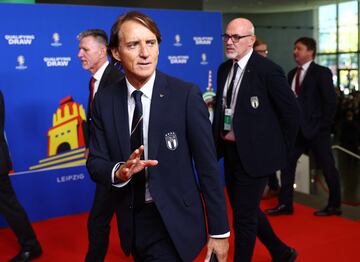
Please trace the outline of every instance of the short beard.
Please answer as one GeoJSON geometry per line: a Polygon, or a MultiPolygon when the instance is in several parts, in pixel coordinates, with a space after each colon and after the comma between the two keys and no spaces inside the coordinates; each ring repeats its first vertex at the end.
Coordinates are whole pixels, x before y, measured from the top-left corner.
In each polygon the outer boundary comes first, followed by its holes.
{"type": "Polygon", "coordinates": [[[226,57],[229,59],[235,59],[237,57],[237,53],[225,53],[226,57]]]}

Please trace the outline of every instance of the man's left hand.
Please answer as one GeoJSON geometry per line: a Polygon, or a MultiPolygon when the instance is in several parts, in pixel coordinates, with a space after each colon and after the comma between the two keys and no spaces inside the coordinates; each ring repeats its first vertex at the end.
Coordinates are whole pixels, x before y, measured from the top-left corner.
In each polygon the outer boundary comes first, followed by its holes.
{"type": "Polygon", "coordinates": [[[208,262],[210,259],[212,253],[215,253],[216,256],[218,261],[221,262],[226,262],[228,254],[229,246],[228,238],[212,238],[210,237],[208,241],[207,248],[207,253],[204,262],[208,262]]]}

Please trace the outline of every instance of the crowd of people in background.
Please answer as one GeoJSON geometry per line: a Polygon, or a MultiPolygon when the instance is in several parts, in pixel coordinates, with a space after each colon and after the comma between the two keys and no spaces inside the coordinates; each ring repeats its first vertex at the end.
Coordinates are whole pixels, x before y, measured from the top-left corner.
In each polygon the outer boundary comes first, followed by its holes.
{"type": "Polygon", "coordinates": [[[360,91],[353,91],[348,95],[344,95],[344,93],[340,92],[340,89],[337,89],[337,110],[335,118],[335,124],[333,128],[335,143],[337,143],[341,146],[355,154],[359,155],[360,137],[360,91]]]}

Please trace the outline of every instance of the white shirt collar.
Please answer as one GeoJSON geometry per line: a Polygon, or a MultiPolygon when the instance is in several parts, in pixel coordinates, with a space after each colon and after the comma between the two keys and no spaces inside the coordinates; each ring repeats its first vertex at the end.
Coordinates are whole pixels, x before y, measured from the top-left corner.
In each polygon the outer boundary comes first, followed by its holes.
{"type": "Polygon", "coordinates": [[[304,71],[307,71],[310,65],[313,61],[314,60],[311,60],[307,62],[301,66],[304,71]]]}
{"type": "MultiPolygon", "coordinates": [[[[151,99],[153,90],[154,83],[155,81],[156,72],[155,70],[153,74],[150,78],[147,82],[145,82],[147,83],[138,90],[142,91],[144,96],[150,99],[151,99]]],[[[130,98],[133,91],[137,90],[134,86],[133,87],[125,76],[128,92],[128,99],[130,98]]]]}
{"type": "Polygon", "coordinates": [[[94,77],[96,81],[100,81],[105,70],[109,63],[109,61],[106,61],[96,72],[93,76],[94,77]]]}
{"type": "Polygon", "coordinates": [[[251,50],[243,57],[237,62],[239,66],[239,67],[242,71],[246,66],[253,52],[253,48],[251,48],[251,50]]]}

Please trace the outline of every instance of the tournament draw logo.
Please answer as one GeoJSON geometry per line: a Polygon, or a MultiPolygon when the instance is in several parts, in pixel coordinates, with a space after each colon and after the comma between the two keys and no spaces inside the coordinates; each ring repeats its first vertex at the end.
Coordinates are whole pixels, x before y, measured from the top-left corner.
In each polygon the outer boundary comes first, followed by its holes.
{"type": "Polygon", "coordinates": [[[6,35],[4,36],[5,40],[7,40],[9,45],[31,45],[33,40],[35,39],[35,35],[6,35]]]}
{"type": "Polygon", "coordinates": [[[17,62],[18,64],[15,68],[18,70],[23,70],[27,69],[27,66],[25,64],[25,57],[23,55],[19,55],[17,58],[17,62]]]}
{"type": "Polygon", "coordinates": [[[56,47],[62,46],[62,43],[60,41],[60,37],[59,33],[55,32],[56,33],[53,33],[52,37],[53,43],[52,41],[51,46],[56,47]]]}
{"type": "Polygon", "coordinates": [[[207,65],[208,64],[207,57],[206,53],[202,53],[201,56],[201,60],[200,64],[203,65],[207,65]]]}
{"type": "Polygon", "coordinates": [[[173,45],[177,47],[178,47],[182,46],[181,39],[180,35],[178,34],[176,34],[174,38],[175,39],[175,43],[173,45]]]}
{"type": "Polygon", "coordinates": [[[194,38],[193,36],[194,43],[195,41],[195,45],[211,45],[213,40],[213,37],[212,37],[196,36],[194,38]]]}
{"type": "Polygon", "coordinates": [[[71,57],[44,57],[43,60],[45,63],[47,67],[67,67],[70,61],[71,61],[71,57]]]}
{"type": "Polygon", "coordinates": [[[178,56],[168,56],[168,57],[170,64],[187,64],[189,57],[188,55],[180,55],[178,56]]]}

